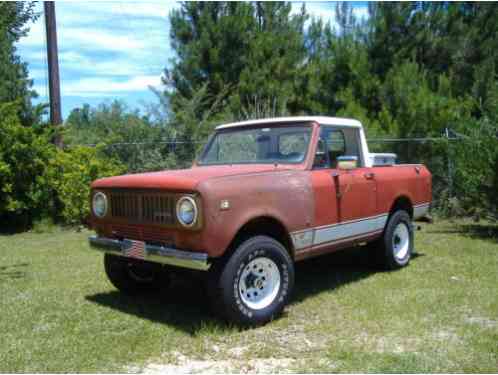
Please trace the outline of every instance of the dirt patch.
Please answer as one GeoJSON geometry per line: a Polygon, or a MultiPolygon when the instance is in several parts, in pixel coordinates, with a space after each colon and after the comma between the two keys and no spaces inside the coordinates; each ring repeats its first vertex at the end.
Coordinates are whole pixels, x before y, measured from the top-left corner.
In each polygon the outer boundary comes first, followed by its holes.
{"type": "Polygon", "coordinates": [[[353,339],[357,347],[369,352],[386,353],[396,353],[396,354],[408,352],[415,352],[417,347],[420,343],[421,339],[414,337],[398,337],[390,335],[391,336],[369,336],[366,332],[362,332],[353,339]]]}
{"type": "Polygon", "coordinates": [[[461,341],[460,337],[454,332],[451,330],[441,330],[434,332],[432,336],[432,339],[439,341],[445,342],[449,344],[459,344],[461,341]]]}
{"type": "Polygon", "coordinates": [[[176,360],[171,363],[148,363],[142,368],[132,367],[128,368],[128,372],[134,373],[153,374],[162,374],[166,373],[183,374],[196,374],[201,373],[205,374],[226,373],[273,373],[290,372],[289,368],[295,364],[296,360],[292,358],[275,358],[253,359],[244,360],[240,359],[224,359],[222,360],[208,359],[199,360],[190,358],[180,353],[174,353],[176,360]]]}
{"type": "Polygon", "coordinates": [[[466,322],[471,324],[475,324],[485,328],[494,328],[498,326],[498,321],[482,317],[481,317],[473,316],[475,317],[470,317],[466,318],[466,322]]]}

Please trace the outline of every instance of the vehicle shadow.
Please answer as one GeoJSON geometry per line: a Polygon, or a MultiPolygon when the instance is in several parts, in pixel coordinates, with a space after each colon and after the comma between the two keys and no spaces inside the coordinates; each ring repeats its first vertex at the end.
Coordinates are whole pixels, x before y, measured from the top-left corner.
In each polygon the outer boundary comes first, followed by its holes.
{"type": "Polygon", "coordinates": [[[27,274],[26,269],[29,265],[28,263],[21,263],[17,264],[0,266],[0,281],[5,281],[9,279],[20,279],[26,277],[27,274]]]}
{"type": "Polygon", "coordinates": [[[174,326],[175,328],[180,329],[190,335],[196,336],[198,332],[204,325],[224,327],[228,327],[225,323],[214,316],[211,311],[209,305],[209,301],[206,295],[204,287],[200,280],[195,279],[175,278],[167,289],[167,291],[136,296],[128,296],[123,294],[116,290],[104,293],[99,293],[84,297],[89,301],[124,313],[134,315],[155,322],[174,326]]]}
{"type": "MultiPolygon", "coordinates": [[[[235,329],[240,329],[219,319],[211,312],[204,282],[198,279],[175,278],[167,292],[133,297],[124,295],[117,291],[102,293],[86,296],[88,301],[125,313],[130,314],[153,321],[174,326],[193,336],[197,335],[202,328],[206,326],[224,328],[231,327],[235,329]]],[[[360,280],[382,271],[372,266],[371,259],[366,248],[354,248],[296,263],[296,282],[290,305],[302,302],[307,298],[325,291],[329,291],[360,280]]],[[[413,259],[423,256],[423,254],[414,254],[413,259]]]]}
{"type": "MultiPolygon", "coordinates": [[[[295,289],[291,304],[298,303],[315,294],[336,289],[348,284],[354,283],[377,273],[386,272],[385,270],[375,265],[371,255],[371,249],[364,247],[358,247],[347,249],[324,256],[313,258],[296,264],[296,278],[295,289]]],[[[412,262],[426,254],[416,252],[412,254],[412,262]]]]}

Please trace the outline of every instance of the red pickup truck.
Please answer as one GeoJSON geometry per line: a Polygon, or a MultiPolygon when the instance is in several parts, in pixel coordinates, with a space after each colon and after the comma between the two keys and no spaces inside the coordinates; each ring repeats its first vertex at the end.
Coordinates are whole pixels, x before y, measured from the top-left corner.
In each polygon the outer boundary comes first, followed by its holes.
{"type": "Polygon", "coordinates": [[[295,262],[348,247],[370,243],[369,248],[387,269],[394,269],[408,265],[413,250],[414,236],[412,221],[427,213],[431,199],[431,174],[424,165],[395,165],[393,154],[370,154],[362,126],[357,120],[328,117],[290,117],[241,122],[218,126],[201,153],[190,169],[129,175],[100,179],[92,183],[91,202],[92,208],[91,223],[97,234],[88,240],[93,248],[105,251],[104,264],[107,275],[113,285],[123,292],[134,294],[167,287],[170,274],[181,267],[205,271],[207,285],[214,307],[225,318],[243,324],[263,324],[279,314],[289,299],[293,288],[295,262]]]}

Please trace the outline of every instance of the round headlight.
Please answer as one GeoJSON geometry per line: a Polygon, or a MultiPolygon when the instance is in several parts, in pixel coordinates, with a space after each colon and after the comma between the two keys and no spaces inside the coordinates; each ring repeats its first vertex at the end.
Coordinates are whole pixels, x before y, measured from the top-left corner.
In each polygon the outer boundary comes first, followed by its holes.
{"type": "Polygon", "coordinates": [[[107,198],[105,194],[101,192],[97,192],[93,197],[93,201],[92,208],[93,212],[97,217],[101,218],[105,216],[107,212],[107,198]]]}
{"type": "Polygon", "coordinates": [[[177,217],[181,224],[185,226],[189,227],[194,225],[197,219],[198,210],[195,202],[193,198],[186,196],[179,199],[177,203],[176,209],[177,217]]]}

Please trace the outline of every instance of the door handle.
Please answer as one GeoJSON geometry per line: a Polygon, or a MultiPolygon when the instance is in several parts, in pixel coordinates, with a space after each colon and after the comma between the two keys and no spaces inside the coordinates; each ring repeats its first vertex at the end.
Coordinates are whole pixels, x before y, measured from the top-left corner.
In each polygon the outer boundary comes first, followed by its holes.
{"type": "Polygon", "coordinates": [[[366,179],[370,180],[375,178],[375,173],[371,172],[367,172],[369,173],[365,173],[364,176],[366,179]]]}

